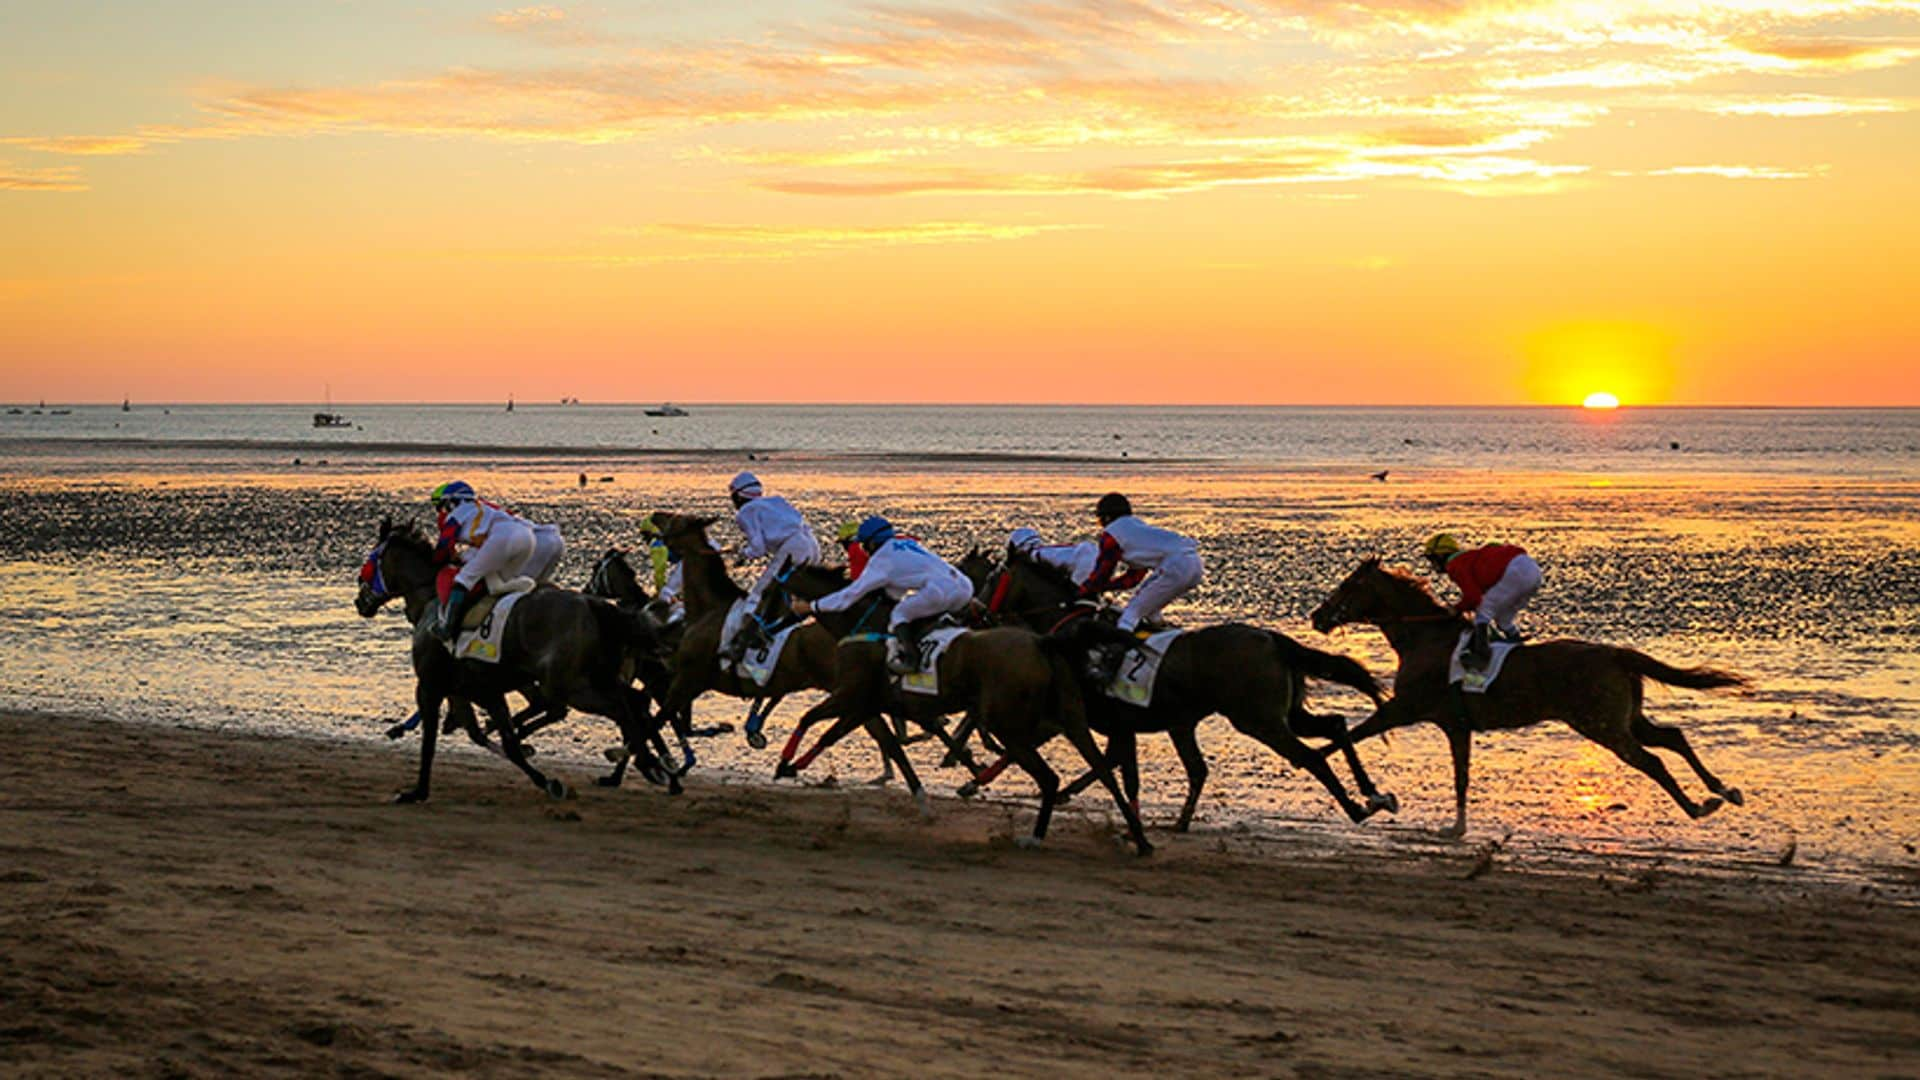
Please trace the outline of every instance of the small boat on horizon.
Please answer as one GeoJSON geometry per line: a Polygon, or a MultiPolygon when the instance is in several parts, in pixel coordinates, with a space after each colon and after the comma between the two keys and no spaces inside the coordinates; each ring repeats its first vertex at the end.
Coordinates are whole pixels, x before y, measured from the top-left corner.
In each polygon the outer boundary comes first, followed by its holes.
{"type": "Polygon", "coordinates": [[[658,408],[644,410],[645,415],[655,417],[685,417],[690,415],[689,411],[668,403],[664,403],[658,408]]]}
{"type": "Polygon", "coordinates": [[[314,413],[312,418],[313,428],[347,428],[353,426],[351,420],[341,414],[323,411],[314,413]]]}

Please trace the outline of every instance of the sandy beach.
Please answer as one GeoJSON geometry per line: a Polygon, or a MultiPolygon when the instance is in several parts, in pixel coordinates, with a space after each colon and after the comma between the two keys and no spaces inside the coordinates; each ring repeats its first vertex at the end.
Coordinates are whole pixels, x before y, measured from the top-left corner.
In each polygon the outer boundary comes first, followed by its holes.
{"type": "Polygon", "coordinates": [[[1920,913],[1875,894],[1776,877],[1746,882],[1679,871],[1540,872],[1471,843],[1410,853],[1327,849],[1309,836],[1167,835],[1150,860],[1122,855],[1104,818],[1067,813],[1042,851],[1015,849],[1028,809],[941,801],[927,825],[898,791],[694,784],[682,799],[639,788],[550,803],[474,754],[444,756],[432,805],[401,809],[383,801],[405,776],[413,749],[8,714],[4,763],[0,1055],[11,1075],[471,1074],[728,1076],[1029,1075],[1912,1075],[1920,1066],[1920,913]]]}

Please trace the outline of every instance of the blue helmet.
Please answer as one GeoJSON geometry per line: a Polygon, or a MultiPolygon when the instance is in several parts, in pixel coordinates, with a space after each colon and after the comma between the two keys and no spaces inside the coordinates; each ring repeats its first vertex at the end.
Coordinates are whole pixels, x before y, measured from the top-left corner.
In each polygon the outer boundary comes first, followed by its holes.
{"type": "Polygon", "coordinates": [[[456,480],[440,484],[431,493],[430,500],[435,506],[473,500],[477,497],[473,488],[465,482],[456,480]]]}
{"type": "Polygon", "coordinates": [[[884,543],[894,537],[894,527],[886,518],[876,515],[867,518],[860,523],[854,537],[857,542],[867,546],[876,546],[884,543]]]}

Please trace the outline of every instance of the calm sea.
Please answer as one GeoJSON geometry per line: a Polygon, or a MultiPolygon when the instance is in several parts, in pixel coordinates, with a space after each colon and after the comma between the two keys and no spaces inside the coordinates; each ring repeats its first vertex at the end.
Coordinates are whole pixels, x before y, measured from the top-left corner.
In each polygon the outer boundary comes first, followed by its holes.
{"type": "Polygon", "coordinates": [[[287,460],[337,454],[404,460],[424,455],[613,457],[662,454],[878,455],[964,459],[1021,458],[1236,464],[1265,468],[1365,465],[1375,469],[1425,467],[1622,472],[1791,472],[1845,476],[1913,476],[1920,467],[1920,410],[1629,408],[1608,414],[1568,408],[1348,408],[892,406],[693,406],[686,418],[649,417],[640,406],[520,406],[510,413],[499,406],[337,406],[352,427],[315,429],[310,406],[204,406],[73,407],[68,415],[0,412],[0,455],[104,458],[199,455],[287,460]]]}

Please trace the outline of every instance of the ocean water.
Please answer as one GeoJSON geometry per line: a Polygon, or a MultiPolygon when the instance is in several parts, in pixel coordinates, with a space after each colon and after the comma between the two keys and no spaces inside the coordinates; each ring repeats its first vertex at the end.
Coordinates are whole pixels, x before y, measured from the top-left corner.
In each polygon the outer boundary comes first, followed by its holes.
{"type": "MultiPolygon", "coordinates": [[[[600,549],[636,542],[638,518],[657,507],[723,513],[725,478],[746,465],[796,502],[822,533],[842,519],[883,511],[951,557],[1029,523],[1060,539],[1092,535],[1091,501],[1110,487],[1127,490],[1145,515],[1196,536],[1209,563],[1206,584],[1170,614],[1187,625],[1237,618],[1271,626],[1390,674],[1391,658],[1376,631],[1314,634],[1304,617],[1359,559],[1375,552],[1412,569],[1421,538],[1438,528],[1525,544],[1546,566],[1547,584],[1525,622],[1534,632],[1629,644],[1676,664],[1712,663],[1750,676],[1750,691],[1712,694],[1653,688],[1649,712],[1684,728],[1711,768],[1746,791],[1748,804],[1690,823],[1650,781],[1555,723],[1476,740],[1472,842],[1500,841],[1510,857],[1589,869],[1595,859],[1670,860],[1742,876],[1808,875],[1912,893],[1920,877],[1920,519],[1920,411],[1628,410],[1602,417],[1571,410],[1146,410],[697,407],[686,420],[641,419],[637,409],[521,406],[512,414],[476,409],[339,408],[368,426],[348,433],[303,428],[309,408],[77,409],[67,417],[0,416],[0,707],[376,741],[410,706],[405,630],[397,613],[362,621],[351,608],[355,573],[383,513],[427,519],[424,491],[455,474],[567,532],[571,549],[562,577],[577,584],[600,549]]],[[[1418,728],[1362,748],[1374,777],[1404,801],[1400,816],[1349,827],[1314,783],[1216,720],[1201,731],[1213,768],[1197,827],[1206,830],[1311,830],[1329,843],[1426,850],[1451,814],[1450,772],[1439,732],[1418,728]]],[[[577,785],[595,773],[612,726],[584,717],[540,737],[540,746],[577,785]]],[[[1149,824],[1170,819],[1183,791],[1179,766],[1163,738],[1143,742],[1149,824]]],[[[773,757],[726,735],[701,745],[704,775],[714,780],[768,776],[773,757]]],[[[815,768],[851,781],[875,771],[873,751],[855,737],[815,768]]],[[[1323,687],[1314,707],[1359,719],[1365,700],[1323,687]]],[[[702,722],[740,720],[741,703],[709,697],[695,709],[702,722]]],[[[962,779],[917,752],[931,784],[948,790],[962,779]]],[[[410,777],[412,743],[395,745],[395,790],[410,777]]],[[[782,735],[807,702],[785,705],[769,729],[782,735]]],[[[997,784],[1004,799],[1031,794],[1011,775],[997,784]]],[[[661,797],[640,789],[588,797],[661,797]]],[[[503,789],[523,782],[502,764],[503,789]]]]}
{"type": "Polygon", "coordinates": [[[666,455],[903,456],[907,458],[1016,459],[1239,465],[1263,469],[1326,466],[1661,472],[1781,472],[1860,476],[1920,476],[1920,410],[1854,410],[1633,408],[1607,413],[1568,408],[1347,408],[895,406],[695,406],[688,418],[649,418],[639,406],[522,405],[510,413],[497,406],[337,406],[353,428],[313,429],[310,406],[142,406],[124,414],[118,407],[74,406],[66,416],[0,413],[0,453],[99,460],[133,455],[319,456],[410,460],[424,455],[605,458],[666,455]]]}

